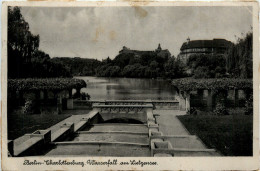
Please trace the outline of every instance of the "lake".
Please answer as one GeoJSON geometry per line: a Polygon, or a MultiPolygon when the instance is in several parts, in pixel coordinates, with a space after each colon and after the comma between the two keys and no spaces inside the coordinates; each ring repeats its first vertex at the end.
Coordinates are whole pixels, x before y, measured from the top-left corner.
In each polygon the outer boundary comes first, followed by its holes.
{"type": "Polygon", "coordinates": [[[142,100],[148,99],[157,100],[172,100],[176,99],[176,90],[169,82],[165,80],[134,78],[117,78],[95,77],[87,77],[76,77],[74,78],[83,79],[87,84],[87,88],[80,89],[81,91],[87,93],[91,96],[91,100],[129,100],[127,99],[142,100]]]}

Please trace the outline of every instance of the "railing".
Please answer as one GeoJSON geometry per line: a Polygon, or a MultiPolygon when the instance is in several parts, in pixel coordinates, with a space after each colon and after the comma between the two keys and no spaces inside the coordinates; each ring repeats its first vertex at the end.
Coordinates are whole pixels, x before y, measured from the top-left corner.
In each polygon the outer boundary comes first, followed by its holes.
{"type": "Polygon", "coordinates": [[[173,109],[178,110],[179,108],[179,103],[178,101],[170,100],[156,100],[158,101],[153,100],[152,103],[155,109],[173,109]]]}
{"type": "MultiPolygon", "coordinates": [[[[176,100],[91,100],[87,101],[81,100],[75,100],[74,103],[77,107],[79,105],[84,106],[84,105],[88,106],[92,104],[92,107],[97,104],[102,105],[137,105],[141,105],[152,104],[154,109],[169,109],[178,110],[179,108],[179,102],[176,100]]],[[[124,110],[123,108],[122,110],[124,110]]]]}
{"type": "Polygon", "coordinates": [[[94,110],[98,110],[101,113],[138,113],[145,112],[148,110],[146,109],[151,109],[154,107],[150,104],[142,105],[107,105],[93,104],[93,108],[94,110]]]}

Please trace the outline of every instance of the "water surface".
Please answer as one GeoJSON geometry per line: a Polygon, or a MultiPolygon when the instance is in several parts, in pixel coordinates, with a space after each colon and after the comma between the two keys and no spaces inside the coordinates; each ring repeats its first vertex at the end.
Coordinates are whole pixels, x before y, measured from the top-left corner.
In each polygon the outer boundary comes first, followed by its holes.
{"type": "Polygon", "coordinates": [[[87,84],[87,88],[84,88],[80,91],[90,94],[92,100],[129,100],[127,99],[136,100],[144,100],[148,99],[157,100],[174,100],[176,96],[176,90],[168,81],[164,80],[149,79],[127,78],[117,78],[95,77],[74,77],[76,78],[83,79],[87,84]]]}

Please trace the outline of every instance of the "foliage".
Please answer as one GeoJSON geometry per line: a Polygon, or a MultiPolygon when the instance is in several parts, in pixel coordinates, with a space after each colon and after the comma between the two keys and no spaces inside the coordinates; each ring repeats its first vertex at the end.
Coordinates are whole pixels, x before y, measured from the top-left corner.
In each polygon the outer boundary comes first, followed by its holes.
{"type": "Polygon", "coordinates": [[[97,76],[110,77],[115,77],[120,75],[120,67],[118,66],[110,66],[109,64],[107,65],[103,65],[97,68],[97,76]]]}
{"type": "Polygon", "coordinates": [[[210,78],[211,77],[211,73],[209,69],[209,67],[203,66],[199,66],[199,67],[195,69],[194,74],[194,78],[210,78]]]}
{"type": "Polygon", "coordinates": [[[33,113],[33,101],[31,100],[26,100],[25,104],[22,109],[23,114],[29,114],[33,113]]]}
{"type": "Polygon", "coordinates": [[[246,99],[245,106],[245,114],[248,115],[252,115],[253,113],[253,93],[251,93],[249,97],[249,99],[246,99]]]}
{"type": "Polygon", "coordinates": [[[197,115],[198,113],[197,109],[193,107],[192,106],[188,112],[188,114],[193,115],[197,115]]]}
{"type": "Polygon", "coordinates": [[[64,65],[70,73],[71,75],[76,76],[86,76],[95,75],[96,73],[96,69],[101,63],[101,62],[95,59],[91,59],[75,57],[74,58],[64,57],[56,57],[51,59],[52,62],[57,64],[64,65]]]}
{"type": "Polygon", "coordinates": [[[223,103],[217,103],[216,106],[215,110],[212,112],[216,115],[228,115],[228,113],[226,107],[223,103]]]}
{"type": "Polygon", "coordinates": [[[169,58],[167,62],[164,65],[165,76],[168,78],[177,78],[184,77],[185,75],[184,68],[184,64],[179,60],[173,57],[171,58],[169,58]]]}
{"type": "Polygon", "coordinates": [[[148,77],[152,75],[153,73],[149,70],[150,71],[145,71],[148,70],[149,67],[141,66],[143,65],[136,63],[138,64],[130,65],[125,66],[122,72],[122,76],[129,77],[135,77],[139,78],[147,76],[148,77]],[[146,74],[148,75],[145,75],[146,74]]]}
{"type": "Polygon", "coordinates": [[[39,35],[34,35],[30,32],[29,28],[29,24],[25,21],[22,15],[19,7],[9,7],[8,10],[8,48],[7,46],[8,52],[8,78],[14,78],[43,77],[69,77],[71,76],[68,70],[62,65],[51,62],[49,55],[43,52],[38,49],[39,47],[40,39],[39,35]]]}
{"type": "Polygon", "coordinates": [[[8,91],[25,90],[67,90],[75,88],[75,89],[79,88],[86,87],[86,84],[84,80],[71,78],[57,78],[39,79],[35,79],[29,78],[27,79],[8,79],[8,91]]]}
{"type": "Polygon", "coordinates": [[[253,34],[252,32],[248,32],[244,38],[239,38],[237,43],[231,46],[227,52],[226,56],[227,60],[227,71],[232,77],[243,78],[252,78],[253,76],[253,46],[252,48],[253,42],[253,34]]]}
{"type": "Polygon", "coordinates": [[[20,8],[16,7],[9,7],[8,10],[8,72],[9,76],[14,77],[16,76],[16,74],[20,77],[22,77],[26,75],[30,71],[27,71],[27,65],[26,65],[34,54],[34,52],[38,50],[39,44],[39,35],[33,35],[29,30],[29,25],[24,19],[20,11],[20,8]],[[17,70],[21,69],[20,72],[17,70]]]}
{"type": "Polygon", "coordinates": [[[201,89],[225,90],[232,89],[252,89],[253,87],[253,83],[252,79],[240,79],[228,78],[224,78],[198,79],[188,78],[185,78],[181,79],[176,79],[172,80],[172,84],[180,90],[187,91],[201,89]]]}
{"type": "Polygon", "coordinates": [[[35,77],[39,78],[58,77],[70,77],[71,75],[69,71],[69,68],[67,68],[61,63],[56,63],[51,60],[48,54],[45,54],[45,53],[41,51],[37,51],[36,56],[33,56],[32,60],[31,58],[31,63],[29,64],[30,74],[27,74],[27,77],[35,78],[35,77]]]}
{"type": "Polygon", "coordinates": [[[131,53],[120,53],[120,54],[116,56],[114,60],[106,60],[102,61],[102,65],[97,69],[97,75],[100,76],[121,77],[126,77],[147,78],[154,78],[163,76],[164,69],[163,68],[164,64],[168,59],[168,57],[162,57],[155,52],[150,51],[148,52],[140,52],[139,54],[131,53]],[[117,66],[116,68],[114,67],[114,68],[111,66],[117,66]],[[116,72],[112,72],[112,71],[116,70],[116,72]],[[114,73],[115,74],[111,74],[111,72],[114,73]]]}
{"type": "Polygon", "coordinates": [[[90,95],[88,93],[82,92],[81,95],[81,99],[84,100],[90,100],[90,95]]]}
{"type": "Polygon", "coordinates": [[[217,94],[216,99],[216,106],[213,112],[216,115],[228,115],[227,106],[226,98],[227,94],[226,95],[223,91],[219,91],[217,94]]]}
{"type": "Polygon", "coordinates": [[[159,77],[174,78],[178,78],[184,76],[184,72],[183,65],[180,61],[176,61],[174,57],[167,58],[169,57],[162,57],[154,52],[145,52],[138,55],[131,53],[122,53],[116,56],[114,60],[108,58],[102,61],[101,65],[97,67],[96,72],[96,76],[109,77],[121,77],[142,78],[155,78],[159,77]]]}
{"type": "Polygon", "coordinates": [[[194,78],[215,78],[224,77],[225,75],[226,70],[225,67],[226,63],[225,58],[223,55],[209,54],[195,54],[191,56],[190,56],[187,62],[188,68],[191,69],[192,75],[193,73],[194,78]]]}

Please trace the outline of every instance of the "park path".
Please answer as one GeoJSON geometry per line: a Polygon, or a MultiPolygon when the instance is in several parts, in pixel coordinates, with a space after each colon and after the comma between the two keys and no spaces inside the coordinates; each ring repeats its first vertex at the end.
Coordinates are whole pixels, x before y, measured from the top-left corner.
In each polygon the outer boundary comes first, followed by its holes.
{"type": "Polygon", "coordinates": [[[154,113],[158,114],[161,116],[157,117],[157,121],[159,124],[159,130],[165,135],[190,135],[190,134],[178,119],[176,116],[179,115],[184,115],[185,113],[185,111],[173,110],[154,110],[154,113]]]}

